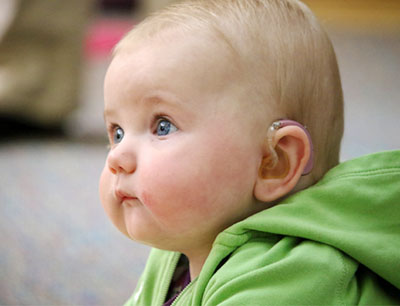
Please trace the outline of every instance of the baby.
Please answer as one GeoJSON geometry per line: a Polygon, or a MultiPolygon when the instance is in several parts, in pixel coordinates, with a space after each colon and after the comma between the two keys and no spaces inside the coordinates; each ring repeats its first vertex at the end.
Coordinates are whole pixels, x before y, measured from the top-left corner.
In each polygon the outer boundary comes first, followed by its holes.
{"type": "MultiPolygon", "coordinates": [[[[338,164],[340,144],[343,131],[343,98],[336,58],[329,39],[310,10],[298,0],[200,0],[181,3],[151,16],[130,32],[117,46],[105,80],[105,118],[111,147],[100,181],[100,195],[104,209],[116,227],[131,239],[153,247],[143,275],[128,305],[231,305],[399,303],[399,295],[392,294],[400,287],[400,274],[393,272],[400,262],[393,254],[399,245],[399,229],[393,230],[399,219],[393,209],[371,214],[375,204],[365,192],[370,186],[362,187],[357,175],[374,160],[384,165],[395,160],[392,152],[381,157],[368,157],[332,168],[338,164]],[[375,253],[389,237],[392,242],[387,245],[392,256],[375,253]],[[373,229],[382,227],[386,230],[375,235],[373,229]],[[356,185],[360,192],[354,197],[356,185]],[[383,268],[385,262],[392,267],[383,268]]],[[[378,205],[391,207],[392,203],[385,202],[378,205]]],[[[384,184],[390,187],[393,177],[384,184]]],[[[374,187],[377,181],[367,181],[374,187]]],[[[394,193],[400,194],[392,183],[394,193]]]]}

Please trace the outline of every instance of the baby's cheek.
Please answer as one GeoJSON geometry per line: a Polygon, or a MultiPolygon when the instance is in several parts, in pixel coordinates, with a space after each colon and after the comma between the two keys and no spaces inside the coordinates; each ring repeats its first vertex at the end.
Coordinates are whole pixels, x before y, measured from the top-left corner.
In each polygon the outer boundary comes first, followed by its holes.
{"type": "Polygon", "coordinates": [[[123,215],[123,211],[119,208],[121,207],[114,197],[113,192],[113,183],[114,176],[110,172],[107,166],[103,170],[99,182],[99,188],[100,200],[105,211],[108,217],[115,226],[123,233],[128,236],[129,236],[127,232],[123,215]]]}
{"type": "Polygon", "coordinates": [[[107,172],[109,171],[105,167],[102,172],[100,176],[99,185],[99,193],[101,202],[104,208],[106,208],[105,206],[108,201],[108,195],[110,191],[110,183],[111,185],[110,177],[107,172]]]}
{"type": "MultiPolygon", "coordinates": [[[[143,171],[140,181],[142,189],[141,199],[145,205],[160,222],[167,223],[173,223],[185,218],[187,214],[196,213],[201,213],[205,208],[205,204],[207,200],[207,193],[208,184],[205,184],[200,174],[190,171],[190,167],[186,167],[183,165],[175,167],[171,165],[167,168],[164,163],[164,167],[158,167],[155,171],[149,170],[143,171]]],[[[154,163],[151,165],[157,167],[157,164],[154,163]]]]}
{"type": "Polygon", "coordinates": [[[114,212],[115,208],[113,206],[112,182],[111,174],[110,174],[108,169],[105,167],[102,172],[99,183],[99,188],[100,200],[105,211],[109,218],[115,223],[114,216],[114,212]]]}

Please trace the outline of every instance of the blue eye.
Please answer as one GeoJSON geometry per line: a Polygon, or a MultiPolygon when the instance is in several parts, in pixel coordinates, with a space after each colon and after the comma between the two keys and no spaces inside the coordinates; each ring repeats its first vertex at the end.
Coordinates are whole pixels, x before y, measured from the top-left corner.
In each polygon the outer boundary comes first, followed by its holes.
{"type": "Polygon", "coordinates": [[[178,130],[176,126],[172,124],[169,120],[165,119],[160,119],[157,124],[157,128],[156,132],[158,136],[164,136],[177,131],[178,130]]]}
{"type": "Polygon", "coordinates": [[[122,140],[124,136],[124,132],[122,128],[120,127],[115,127],[115,129],[113,131],[113,143],[120,143],[122,140]]]}

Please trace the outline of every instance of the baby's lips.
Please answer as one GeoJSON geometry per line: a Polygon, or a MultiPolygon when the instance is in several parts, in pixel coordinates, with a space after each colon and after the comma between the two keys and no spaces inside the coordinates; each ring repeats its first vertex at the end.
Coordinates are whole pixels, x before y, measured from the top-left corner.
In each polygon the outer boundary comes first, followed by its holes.
{"type": "Polygon", "coordinates": [[[116,188],[114,192],[115,197],[121,202],[128,200],[136,199],[138,198],[120,189],[116,188]]]}

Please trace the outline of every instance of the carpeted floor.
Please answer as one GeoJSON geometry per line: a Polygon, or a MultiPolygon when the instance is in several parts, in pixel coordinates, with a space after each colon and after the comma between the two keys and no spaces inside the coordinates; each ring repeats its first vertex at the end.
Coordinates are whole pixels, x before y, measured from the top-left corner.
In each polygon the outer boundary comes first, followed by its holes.
{"type": "Polygon", "coordinates": [[[98,199],[97,183],[107,150],[104,145],[74,143],[63,140],[30,140],[0,145],[0,232],[1,238],[0,261],[0,305],[121,305],[130,295],[141,272],[148,252],[147,248],[131,242],[116,230],[106,217],[98,199]]]}

